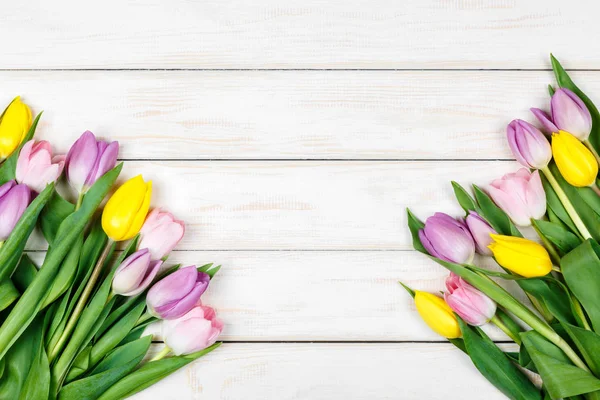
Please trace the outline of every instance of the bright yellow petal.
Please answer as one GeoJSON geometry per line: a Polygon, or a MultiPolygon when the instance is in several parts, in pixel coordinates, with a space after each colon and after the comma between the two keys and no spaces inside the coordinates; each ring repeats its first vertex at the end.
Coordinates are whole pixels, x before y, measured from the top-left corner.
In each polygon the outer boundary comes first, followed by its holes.
{"type": "Polygon", "coordinates": [[[578,187],[583,187],[588,186],[594,183],[598,173],[598,164],[593,155],[588,148],[575,137],[566,131],[561,131],[552,135],[552,149],[554,158],[557,166],[562,176],[572,185],[578,187]]]}
{"type": "Polygon", "coordinates": [[[146,201],[147,193],[147,186],[140,174],[124,183],[111,197],[108,201],[104,209],[102,216],[102,226],[106,234],[112,239],[116,241],[126,240],[136,219],[138,213],[146,201]]]}
{"type": "Polygon", "coordinates": [[[9,104],[0,120],[0,158],[4,159],[7,157],[19,146],[26,135],[32,123],[32,118],[31,111],[28,106],[21,101],[19,96],[9,104]]]}
{"type": "Polygon", "coordinates": [[[133,238],[140,230],[145,220],[149,210],[152,191],[152,182],[148,180],[146,188],[145,196],[141,205],[134,217],[133,221],[131,223],[130,227],[123,240],[127,240],[133,238]]]}
{"type": "Polygon", "coordinates": [[[415,296],[415,304],[418,312],[427,325],[435,332],[444,337],[451,339],[461,337],[461,331],[457,320],[451,309],[443,299],[438,296],[426,292],[416,291],[415,296]]]}

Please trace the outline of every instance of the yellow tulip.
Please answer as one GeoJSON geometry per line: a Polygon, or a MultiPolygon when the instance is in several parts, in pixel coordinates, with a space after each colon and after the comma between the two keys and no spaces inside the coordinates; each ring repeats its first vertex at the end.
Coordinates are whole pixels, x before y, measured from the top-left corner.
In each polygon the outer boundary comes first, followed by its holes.
{"type": "Polygon", "coordinates": [[[527,239],[516,237],[494,234],[490,234],[494,241],[488,247],[492,252],[498,263],[503,267],[517,274],[527,278],[545,276],[552,270],[552,262],[548,253],[542,245],[527,239]]]}
{"type": "Polygon", "coordinates": [[[444,300],[438,296],[427,292],[415,291],[414,299],[417,310],[422,318],[431,329],[440,335],[449,339],[457,338],[461,337],[461,331],[457,320],[452,310],[444,300]]]}
{"type": "Polygon", "coordinates": [[[594,183],[598,173],[598,163],[589,149],[573,135],[564,131],[560,131],[552,135],[552,152],[557,166],[561,174],[568,183],[577,187],[583,187],[592,185],[594,183]]]}
{"type": "Polygon", "coordinates": [[[136,235],[140,230],[148,212],[149,208],[152,189],[152,181],[144,182],[142,175],[132,178],[119,187],[107,202],[102,215],[102,226],[108,237],[115,241],[121,241],[130,239],[136,235]]]}
{"type": "Polygon", "coordinates": [[[8,106],[0,118],[0,159],[6,159],[20,145],[30,128],[32,123],[32,116],[30,108],[26,104],[21,101],[20,97],[16,97],[8,106]]]}

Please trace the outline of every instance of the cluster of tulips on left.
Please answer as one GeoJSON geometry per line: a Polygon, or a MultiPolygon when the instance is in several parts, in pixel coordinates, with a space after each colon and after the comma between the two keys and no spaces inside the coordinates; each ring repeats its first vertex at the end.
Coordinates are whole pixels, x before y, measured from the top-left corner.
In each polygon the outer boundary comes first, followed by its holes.
{"type": "Polygon", "coordinates": [[[50,143],[33,139],[41,113],[33,120],[30,108],[17,97],[9,104],[0,117],[0,399],[121,399],[143,390],[180,368],[218,347],[217,339],[223,328],[213,309],[202,304],[201,297],[220,267],[209,264],[199,266],[166,265],[167,257],[184,235],[184,224],[168,212],[158,209],[150,210],[152,185],[139,176],[126,181],[109,196],[123,165],[117,163],[118,143],[99,140],[88,130],[73,144],[66,156],[53,156],[50,143]],[[40,266],[36,266],[24,249],[33,229],[39,229],[48,243],[48,250],[40,266]],[[153,357],[148,357],[153,335],[143,335],[148,324],[161,319],[166,347],[153,357]],[[60,193],[54,188],[63,175],[68,185],[60,193]],[[102,211],[97,211],[107,196],[109,197],[102,211]]]}

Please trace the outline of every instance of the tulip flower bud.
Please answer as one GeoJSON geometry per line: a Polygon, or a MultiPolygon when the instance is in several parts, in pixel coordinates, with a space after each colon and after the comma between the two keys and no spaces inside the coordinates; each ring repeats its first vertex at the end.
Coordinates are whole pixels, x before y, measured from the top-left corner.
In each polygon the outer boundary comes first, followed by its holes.
{"type": "Polygon", "coordinates": [[[114,274],[112,285],[114,293],[124,296],[134,296],[145,290],[152,282],[161,266],[162,261],[152,261],[148,249],[143,249],[132,254],[123,261],[117,269],[114,274]]]}
{"type": "Polygon", "coordinates": [[[555,162],[561,174],[568,183],[577,187],[583,187],[592,185],[595,181],[598,173],[598,164],[590,150],[571,134],[562,130],[552,135],[552,150],[555,162]]]}
{"type": "Polygon", "coordinates": [[[149,313],[161,319],[175,319],[181,317],[197,305],[201,296],[206,290],[210,281],[209,275],[203,272],[197,271],[196,266],[189,266],[180,269],[167,276],[152,286],[147,295],[146,300],[149,313]]]}
{"type": "Polygon", "coordinates": [[[531,225],[531,219],[539,219],[546,213],[546,197],[538,170],[530,173],[527,169],[523,168],[515,173],[506,174],[503,178],[499,179],[493,181],[488,189],[488,193],[493,200],[511,219],[516,225],[523,226],[527,226],[531,225]]]}
{"type": "Polygon", "coordinates": [[[469,263],[473,260],[475,249],[475,245],[472,237],[468,229],[464,223],[455,219],[448,215],[443,213],[436,213],[427,219],[424,228],[419,231],[419,237],[423,245],[430,255],[441,259],[447,261],[460,264],[469,263]]]}
{"type": "Polygon", "coordinates": [[[162,259],[168,255],[182,238],[184,234],[185,227],[183,222],[175,219],[171,213],[167,212],[163,212],[159,209],[154,209],[148,215],[140,231],[141,236],[138,248],[147,248],[149,249],[153,259],[162,259]]]}
{"type": "Polygon", "coordinates": [[[108,142],[96,139],[95,135],[89,131],[85,131],[77,141],[72,146],[67,155],[65,165],[66,175],[71,186],[79,193],[85,193],[98,179],[115,166],[119,148],[118,142],[108,142]]]}
{"type": "Polygon", "coordinates": [[[4,242],[6,240],[25,211],[29,204],[31,193],[30,189],[25,185],[16,184],[15,180],[12,180],[0,186],[0,242],[4,242]]]}
{"type": "Polygon", "coordinates": [[[427,325],[434,331],[445,338],[452,339],[461,337],[461,331],[458,322],[452,310],[446,302],[441,298],[433,294],[419,291],[415,291],[414,299],[416,308],[418,312],[427,325]]]}
{"type": "Polygon", "coordinates": [[[140,174],[130,179],[120,186],[107,202],[102,215],[102,227],[108,237],[115,241],[121,241],[133,238],[139,231],[149,210],[150,200],[152,189],[151,181],[145,182],[140,174]]]}
{"type": "Polygon", "coordinates": [[[470,212],[465,221],[468,228],[474,240],[476,247],[476,251],[480,254],[488,256],[492,256],[492,252],[487,248],[492,241],[490,234],[498,233],[484,219],[475,212],[470,212]]]}
{"type": "Polygon", "coordinates": [[[492,251],[497,262],[503,267],[517,274],[528,278],[546,276],[552,269],[552,262],[548,253],[542,245],[527,239],[516,237],[492,234],[493,243],[489,247],[492,251]]]}
{"type": "Polygon", "coordinates": [[[522,120],[514,120],[507,126],[507,135],[509,146],[513,154],[519,163],[528,168],[540,169],[546,167],[552,158],[552,153],[550,144],[542,132],[532,125],[522,120]]]}
{"type": "Polygon", "coordinates": [[[447,290],[444,294],[444,298],[449,307],[470,325],[479,326],[483,325],[495,316],[496,308],[496,303],[483,293],[472,286],[456,274],[451,273],[445,281],[447,290]]]}
{"type": "Polygon", "coordinates": [[[581,141],[587,140],[590,134],[592,127],[592,122],[591,115],[587,107],[579,97],[569,89],[562,88],[557,90],[552,97],[551,102],[551,111],[553,121],[557,128],[570,133],[581,141]]]}
{"type": "Polygon", "coordinates": [[[223,328],[223,323],[217,318],[214,309],[200,305],[194,308],[180,318],[172,320],[167,320],[163,322],[163,333],[166,345],[171,349],[175,355],[179,355],[190,354],[204,349],[215,343],[223,328]]]}
{"type": "Polygon", "coordinates": [[[19,155],[16,167],[16,178],[17,182],[27,185],[32,190],[39,193],[50,183],[55,182],[60,176],[63,171],[65,156],[52,156],[52,151],[50,143],[46,141],[40,141],[36,143],[34,140],[30,140],[23,146],[19,155]]]}
{"type": "Polygon", "coordinates": [[[8,106],[0,117],[0,159],[4,159],[14,152],[24,139],[28,132],[32,124],[32,116],[31,111],[28,106],[21,101],[20,97],[16,97],[8,106]]]}

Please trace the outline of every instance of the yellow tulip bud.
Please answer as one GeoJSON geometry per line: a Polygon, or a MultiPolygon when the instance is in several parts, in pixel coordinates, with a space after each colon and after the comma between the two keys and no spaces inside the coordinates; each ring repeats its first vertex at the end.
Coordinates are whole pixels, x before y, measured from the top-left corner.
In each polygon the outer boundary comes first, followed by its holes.
{"type": "Polygon", "coordinates": [[[121,185],[108,201],[104,209],[102,216],[102,226],[108,237],[115,241],[121,241],[133,238],[139,231],[145,219],[149,209],[152,186],[152,181],[145,182],[140,174],[121,185]]]}
{"type": "Polygon", "coordinates": [[[0,118],[0,159],[4,159],[11,155],[21,143],[27,134],[32,124],[32,116],[30,108],[26,104],[21,101],[20,97],[16,97],[8,106],[0,118]]]}
{"type": "Polygon", "coordinates": [[[545,276],[552,270],[552,262],[546,249],[541,245],[530,240],[518,237],[507,236],[496,234],[490,234],[494,241],[488,247],[492,252],[498,263],[503,267],[517,274],[527,278],[545,276]]]}
{"type": "Polygon", "coordinates": [[[457,338],[461,337],[461,333],[458,321],[452,310],[444,300],[438,296],[427,292],[415,291],[414,299],[417,310],[422,318],[431,329],[440,335],[449,339],[457,338]]]}
{"type": "Polygon", "coordinates": [[[575,137],[569,133],[564,131],[560,131],[552,135],[552,152],[557,166],[561,174],[568,183],[577,187],[583,187],[592,185],[594,183],[598,173],[598,163],[589,149],[575,137]]]}

